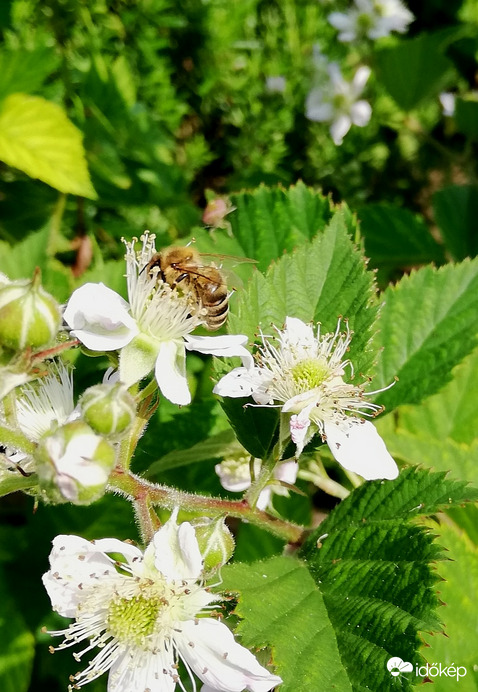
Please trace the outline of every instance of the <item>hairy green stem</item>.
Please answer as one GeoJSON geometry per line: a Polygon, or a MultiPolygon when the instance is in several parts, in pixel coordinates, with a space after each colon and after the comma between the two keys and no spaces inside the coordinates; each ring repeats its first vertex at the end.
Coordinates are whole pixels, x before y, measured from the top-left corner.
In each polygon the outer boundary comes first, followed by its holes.
{"type": "MultiPolygon", "coordinates": [[[[245,520],[279,537],[288,542],[294,543],[299,542],[304,531],[303,527],[297,525],[272,516],[251,506],[246,500],[231,501],[218,498],[201,496],[154,484],[129,472],[117,467],[110,476],[109,490],[113,492],[119,492],[134,502],[148,502],[150,506],[157,505],[170,510],[177,506],[192,511],[198,511],[205,515],[213,518],[226,515],[245,520]]],[[[143,521],[143,515],[137,512],[138,521],[143,521]]],[[[141,532],[147,533],[147,527],[141,526],[141,532]]]]}

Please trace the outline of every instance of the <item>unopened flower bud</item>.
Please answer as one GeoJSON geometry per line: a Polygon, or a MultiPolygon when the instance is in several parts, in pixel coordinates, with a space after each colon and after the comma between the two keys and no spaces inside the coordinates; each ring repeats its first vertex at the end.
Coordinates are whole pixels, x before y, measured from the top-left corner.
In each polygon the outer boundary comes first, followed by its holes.
{"type": "Polygon", "coordinates": [[[64,425],[51,434],[47,434],[41,439],[35,455],[40,486],[44,499],[53,503],[63,503],[67,501],[81,505],[88,505],[103,496],[110,472],[115,464],[115,453],[113,448],[108,442],[98,435],[83,421],[74,421],[64,425]]]}
{"type": "Polygon", "coordinates": [[[61,322],[59,306],[55,299],[43,289],[40,283],[41,277],[38,269],[31,280],[20,280],[5,284],[0,284],[0,343],[6,347],[15,350],[21,350],[27,347],[37,348],[45,345],[52,341],[58,332],[61,322]]]}
{"type": "Polygon", "coordinates": [[[205,225],[215,228],[220,228],[224,227],[223,225],[225,217],[235,209],[227,198],[218,198],[209,200],[202,216],[202,220],[205,225]]]}
{"type": "Polygon", "coordinates": [[[91,427],[94,431],[103,435],[115,435],[124,432],[132,423],[135,417],[136,411],[135,401],[128,392],[126,386],[120,382],[111,385],[107,384],[96,385],[86,390],[80,401],[83,418],[91,427]]]}
{"type": "Polygon", "coordinates": [[[200,551],[204,561],[204,569],[206,573],[215,571],[227,562],[231,557],[234,551],[235,543],[234,538],[222,518],[215,520],[207,518],[201,518],[193,523],[200,551]]]}

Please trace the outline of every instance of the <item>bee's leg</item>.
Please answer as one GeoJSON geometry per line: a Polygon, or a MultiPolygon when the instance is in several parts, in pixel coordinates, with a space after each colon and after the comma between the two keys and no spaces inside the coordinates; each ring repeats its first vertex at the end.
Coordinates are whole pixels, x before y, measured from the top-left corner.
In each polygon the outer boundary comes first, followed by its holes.
{"type": "Polygon", "coordinates": [[[173,289],[182,281],[188,278],[190,273],[186,272],[181,273],[178,278],[171,284],[170,284],[173,289]]]}

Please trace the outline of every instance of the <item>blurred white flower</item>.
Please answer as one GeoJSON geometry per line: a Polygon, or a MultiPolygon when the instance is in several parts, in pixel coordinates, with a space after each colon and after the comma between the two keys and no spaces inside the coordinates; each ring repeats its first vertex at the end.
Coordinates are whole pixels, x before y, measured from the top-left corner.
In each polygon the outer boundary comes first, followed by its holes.
{"type": "Polygon", "coordinates": [[[105,351],[121,349],[119,369],[120,380],[129,386],[146,376],[154,369],[157,382],[162,394],[173,403],[181,405],[190,403],[191,399],[186,376],[186,351],[194,351],[219,356],[236,356],[247,357],[248,353],[244,346],[248,342],[245,335],[193,336],[189,333],[204,322],[201,309],[193,309],[189,297],[180,293],[145,270],[156,251],[153,236],[147,232],[141,237],[142,247],[135,251],[136,239],[126,243],[126,263],[129,304],[113,291],[102,284],[85,284],[73,293],[64,312],[64,319],[71,328],[72,334],[88,348],[95,351],[105,351]]]}
{"type": "Polygon", "coordinates": [[[394,479],[398,474],[398,468],[372,423],[364,420],[360,416],[374,416],[381,411],[381,407],[364,399],[378,392],[365,392],[362,387],[344,382],[345,369],[350,368],[353,377],[353,367],[349,360],[343,360],[352,338],[349,330],[344,334],[340,333],[340,321],[334,334],[320,335],[320,326],[315,337],[312,327],[295,318],[287,317],[284,330],[277,330],[277,338],[263,337],[263,345],[257,355],[257,363],[253,368],[245,367],[236,368],[221,379],[214,388],[214,392],[224,397],[252,397],[259,406],[275,406],[288,416],[291,439],[295,443],[297,458],[316,432],[326,441],[335,459],[346,469],[354,472],[369,480],[379,478],[394,479]]]}
{"type": "Polygon", "coordinates": [[[410,23],[414,20],[414,16],[400,0],[354,0],[354,4],[348,12],[332,12],[328,17],[330,24],[339,31],[338,39],[343,42],[351,42],[359,38],[366,37],[372,40],[388,36],[394,31],[405,33],[410,23]]]}
{"type": "Polygon", "coordinates": [[[267,692],[282,682],[281,678],[272,674],[260,665],[252,653],[235,642],[233,635],[226,625],[210,616],[215,603],[222,597],[205,588],[201,580],[202,560],[194,530],[188,522],[176,525],[177,511],[156,534],[144,553],[132,545],[113,538],[89,542],[77,536],[56,536],[50,556],[50,569],[42,578],[54,609],[61,615],[76,620],[67,628],[49,634],[64,637],[59,650],[85,642],[83,650],[75,655],[76,661],[88,654],[88,666],[71,678],[75,690],[109,671],[108,692],[173,692],[177,685],[184,691],[178,668],[178,659],[182,660],[191,680],[192,689],[196,689],[193,673],[212,690],[226,692],[267,692]],[[95,646],[100,649],[92,659],[90,652],[95,646]]]}
{"type": "Polygon", "coordinates": [[[444,92],[439,95],[439,99],[442,106],[443,111],[443,115],[447,117],[453,117],[455,113],[455,104],[456,98],[454,93],[448,92],[444,92]]]}
{"type": "Polygon", "coordinates": [[[286,79],[282,76],[270,76],[266,78],[266,89],[271,93],[284,93],[286,86],[286,79]]]}
{"type": "MultiPolygon", "coordinates": [[[[231,458],[225,459],[214,467],[222,486],[227,490],[231,492],[242,492],[250,487],[251,483],[251,474],[250,469],[249,456],[244,455],[236,458],[231,458]]],[[[260,494],[256,505],[259,509],[264,510],[272,504],[273,495],[277,495],[288,496],[289,490],[280,484],[280,480],[291,485],[296,482],[298,470],[298,463],[294,460],[290,460],[276,465],[273,474],[273,479],[260,494]]],[[[254,475],[258,477],[261,467],[261,460],[256,458],[254,461],[254,475]]]]}
{"type": "Polygon", "coordinates": [[[362,127],[366,126],[370,119],[372,110],[370,104],[364,100],[358,100],[370,75],[370,69],[364,65],[358,68],[351,83],[344,80],[339,67],[336,63],[330,63],[327,68],[330,80],[324,85],[313,88],[309,93],[306,100],[306,117],[312,121],[323,122],[330,122],[330,133],[335,144],[340,145],[352,124],[362,127]]]}

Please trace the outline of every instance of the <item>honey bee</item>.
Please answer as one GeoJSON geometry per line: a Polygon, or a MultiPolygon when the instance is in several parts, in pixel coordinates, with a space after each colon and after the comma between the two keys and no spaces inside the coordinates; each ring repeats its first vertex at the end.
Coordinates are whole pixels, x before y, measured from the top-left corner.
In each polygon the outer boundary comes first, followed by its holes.
{"type": "Polygon", "coordinates": [[[226,321],[229,309],[229,295],[225,275],[213,264],[204,264],[200,253],[192,247],[172,246],[154,254],[146,268],[150,276],[157,267],[157,277],[189,297],[205,311],[205,325],[208,330],[213,331],[218,330],[226,321]]]}

